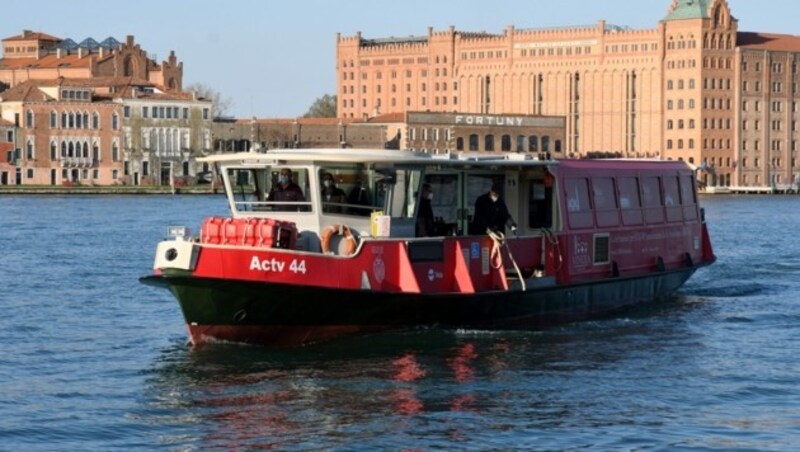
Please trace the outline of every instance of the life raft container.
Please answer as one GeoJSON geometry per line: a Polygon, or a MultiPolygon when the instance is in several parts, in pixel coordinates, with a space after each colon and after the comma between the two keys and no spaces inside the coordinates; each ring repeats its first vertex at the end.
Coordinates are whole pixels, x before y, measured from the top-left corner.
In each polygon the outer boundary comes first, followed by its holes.
{"type": "Polygon", "coordinates": [[[338,248],[340,252],[336,253],[345,256],[353,255],[357,247],[357,240],[348,226],[341,224],[326,226],[321,235],[321,248],[323,253],[327,254],[331,253],[331,242],[334,236],[341,235],[345,242],[344,249],[340,245],[338,248]]]}

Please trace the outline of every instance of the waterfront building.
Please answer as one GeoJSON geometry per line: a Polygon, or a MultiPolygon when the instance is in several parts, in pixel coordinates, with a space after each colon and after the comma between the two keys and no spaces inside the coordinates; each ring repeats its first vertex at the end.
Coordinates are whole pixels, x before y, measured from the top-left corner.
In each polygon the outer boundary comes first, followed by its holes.
{"type": "Polygon", "coordinates": [[[385,128],[366,123],[360,120],[329,118],[255,118],[247,119],[219,118],[214,121],[214,151],[219,152],[244,152],[248,151],[261,152],[271,149],[288,148],[385,148],[387,141],[387,133],[385,128]]]}
{"type": "Polygon", "coordinates": [[[636,30],[599,21],[596,25],[540,29],[522,29],[511,26],[499,33],[428,30],[427,35],[404,38],[367,38],[360,34],[336,37],[338,117],[366,119],[386,114],[419,111],[481,115],[544,115],[565,117],[564,154],[575,156],[611,151],[629,157],[685,160],[703,169],[702,179],[711,186],[779,186],[797,183],[800,170],[796,156],[798,137],[798,62],[800,58],[800,37],[741,31],[725,0],[673,0],[665,17],[652,29],[636,30]]]}
{"type": "Polygon", "coordinates": [[[120,94],[116,101],[121,104],[123,165],[122,172],[124,183],[136,185],[175,185],[192,184],[196,182],[197,173],[202,172],[206,167],[196,162],[196,158],[212,152],[212,132],[211,101],[197,99],[194,93],[180,92],[163,92],[151,85],[127,86],[120,94]]]}
{"type": "Polygon", "coordinates": [[[214,152],[258,152],[279,148],[379,148],[413,150],[434,153],[444,153],[450,151],[492,152],[497,151],[542,154],[563,158],[564,118],[521,115],[469,115],[434,112],[404,112],[359,119],[315,118],[274,119],[218,119],[213,122],[214,152]]]}
{"type": "Polygon", "coordinates": [[[111,37],[101,42],[88,38],[79,42],[24,30],[21,35],[2,40],[3,57],[0,61],[0,116],[13,130],[8,134],[14,150],[4,155],[0,168],[3,184],[69,185],[74,184],[126,184],[167,185],[192,182],[199,168],[195,158],[211,151],[211,102],[182,91],[183,66],[172,51],[167,60],[159,64],[145,53],[130,35],[123,44],[111,37]]]}
{"type": "Polygon", "coordinates": [[[0,185],[7,185],[12,176],[12,174],[15,170],[13,163],[15,156],[15,148],[14,141],[15,128],[13,123],[0,117],[0,185]]]}

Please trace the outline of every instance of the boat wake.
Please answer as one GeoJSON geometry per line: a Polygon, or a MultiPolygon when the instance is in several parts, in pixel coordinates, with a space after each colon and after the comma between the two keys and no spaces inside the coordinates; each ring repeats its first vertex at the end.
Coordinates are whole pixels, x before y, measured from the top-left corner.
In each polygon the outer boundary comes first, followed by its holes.
{"type": "Polygon", "coordinates": [[[686,290],[681,291],[683,295],[688,296],[715,298],[742,298],[758,296],[770,291],[775,290],[758,283],[744,283],[742,284],[733,284],[724,286],[706,287],[694,289],[687,287],[686,290]]]}

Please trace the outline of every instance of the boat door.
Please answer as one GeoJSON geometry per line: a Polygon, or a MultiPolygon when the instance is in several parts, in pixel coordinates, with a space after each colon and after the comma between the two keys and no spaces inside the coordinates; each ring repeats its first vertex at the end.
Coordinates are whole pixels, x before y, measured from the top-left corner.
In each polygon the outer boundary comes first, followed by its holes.
{"type": "MultiPolygon", "coordinates": [[[[465,212],[464,225],[464,231],[469,233],[469,229],[475,214],[475,201],[481,196],[488,193],[493,184],[497,183],[499,187],[504,187],[505,176],[501,173],[483,171],[485,172],[470,172],[465,174],[463,191],[465,199],[464,212],[465,212]]],[[[505,198],[505,193],[500,193],[501,197],[505,198]]],[[[483,232],[475,232],[479,234],[483,234],[483,232]]]]}
{"type": "Polygon", "coordinates": [[[431,204],[434,214],[434,235],[438,236],[457,235],[467,235],[469,231],[469,225],[473,219],[475,202],[478,197],[488,192],[494,182],[498,182],[502,185],[504,178],[502,174],[487,172],[459,171],[446,171],[444,172],[428,172],[424,179],[424,183],[430,184],[433,197],[431,204]]]}
{"type": "Polygon", "coordinates": [[[446,172],[427,173],[423,182],[430,185],[433,196],[431,203],[434,219],[433,236],[440,236],[463,235],[466,231],[462,222],[463,210],[463,176],[461,172],[450,171],[446,172]]]}

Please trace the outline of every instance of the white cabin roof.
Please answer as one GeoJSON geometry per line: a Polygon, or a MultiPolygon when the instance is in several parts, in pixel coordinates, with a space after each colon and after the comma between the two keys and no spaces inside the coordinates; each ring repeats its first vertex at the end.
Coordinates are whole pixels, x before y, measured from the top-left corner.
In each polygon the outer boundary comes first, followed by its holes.
{"type": "Polygon", "coordinates": [[[401,164],[461,166],[465,165],[478,166],[553,166],[557,162],[553,160],[539,160],[530,154],[508,152],[491,154],[472,152],[464,152],[433,154],[415,151],[407,151],[376,149],[280,149],[267,151],[262,153],[248,152],[217,154],[197,159],[202,162],[227,164],[262,165],[300,163],[386,163],[401,164]]]}

